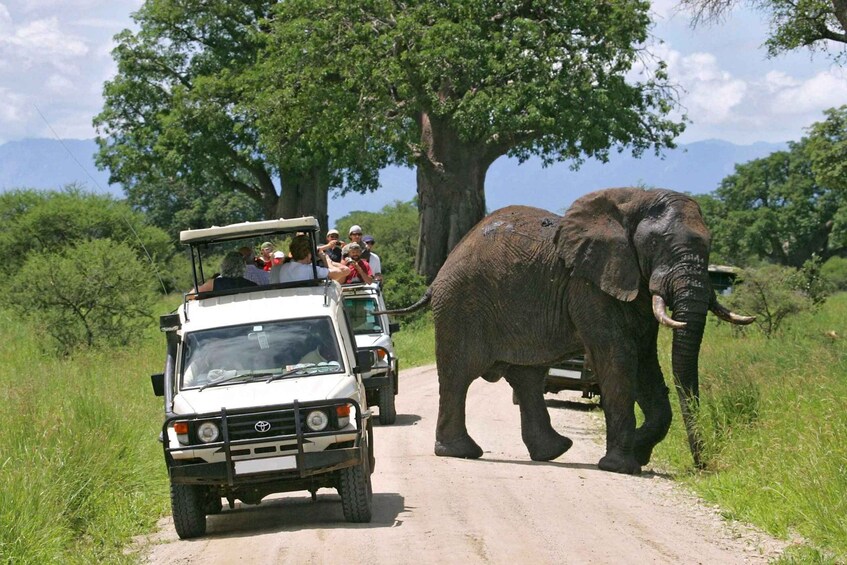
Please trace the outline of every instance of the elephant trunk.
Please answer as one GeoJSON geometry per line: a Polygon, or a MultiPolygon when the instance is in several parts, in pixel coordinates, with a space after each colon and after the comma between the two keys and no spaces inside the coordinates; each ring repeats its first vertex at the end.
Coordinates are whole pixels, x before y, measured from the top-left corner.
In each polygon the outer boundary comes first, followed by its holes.
{"type": "Polygon", "coordinates": [[[696,414],[699,407],[699,383],[698,356],[704,332],[711,291],[708,280],[695,279],[686,281],[682,280],[673,293],[672,303],[673,319],[679,322],[684,322],[684,327],[675,328],[672,347],[672,366],[675,386],[680,400],[682,414],[694,463],[697,468],[703,468],[704,464],[702,459],[703,443],[697,425],[696,414]]]}

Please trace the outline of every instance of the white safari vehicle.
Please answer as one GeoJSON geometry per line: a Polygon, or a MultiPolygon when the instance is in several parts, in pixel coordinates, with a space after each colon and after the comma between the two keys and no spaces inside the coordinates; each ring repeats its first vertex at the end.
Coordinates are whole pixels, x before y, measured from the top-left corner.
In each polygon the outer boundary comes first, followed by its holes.
{"type": "Polygon", "coordinates": [[[374,312],[386,310],[381,290],[378,284],[359,284],[344,285],[343,290],[344,304],[359,348],[373,350],[372,361],[372,369],[363,375],[368,406],[379,406],[379,423],[385,425],[393,424],[396,420],[395,396],[399,393],[398,370],[398,363],[391,335],[400,329],[399,323],[390,323],[387,314],[374,315],[374,312]]]}
{"type": "MultiPolygon", "coordinates": [[[[222,511],[224,497],[232,509],[236,500],[255,505],[270,493],[305,490],[314,498],[319,487],[337,488],[346,521],[370,522],[372,510],[371,474],[374,468],[372,425],[362,374],[369,372],[374,350],[359,350],[344,309],[340,284],[317,278],[306,281],[188,294],[176,312],[160,319],[168,342],[164,374],[153,375],[153,390],[164,398],[165,419],[163,429],[164,458],[169,472],[174,526],[181,539],[205,535],[207,515],[222,511]]],[[[270,240],[279,241],[299,231],[309,236],[315,256],[319,222],[312,217],[246,223],[181,232],[181,241],[190,246],[196,289],[204,277],[203,258],[270,240]]]]}

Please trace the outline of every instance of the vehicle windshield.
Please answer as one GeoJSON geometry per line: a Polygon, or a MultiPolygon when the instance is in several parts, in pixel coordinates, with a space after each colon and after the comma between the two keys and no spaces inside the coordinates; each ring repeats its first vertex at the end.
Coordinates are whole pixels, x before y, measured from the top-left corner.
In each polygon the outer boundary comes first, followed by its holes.
{"type": "Polygon", "coordinates": [[[240,384],[248,382],[273,380],[289,377],[342,372],[343,368],[338,346],[330,317],[276,321],[198,331],[187,334],[184,339],[180,388],[210,387],[219,384],[240,384]]]}
{"type": "Polygon", "coordinates": [[[385,333],[380,316],[376,316],[372,313],[378,310],[378,304],[375,297],[367,296],[360,297],[344,297],[344,306],[347,311],[353,330],[355,334],[385,333]]]}

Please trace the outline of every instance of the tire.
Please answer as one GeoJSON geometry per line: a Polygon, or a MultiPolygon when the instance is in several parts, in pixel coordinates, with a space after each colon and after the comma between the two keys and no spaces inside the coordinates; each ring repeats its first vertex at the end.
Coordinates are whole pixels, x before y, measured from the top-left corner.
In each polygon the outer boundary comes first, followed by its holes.
{"type": "Polygon", "coordinates": [[[206,486],[178,484],[171,483],[171,502],[174,524],[178,536],[182,539],[187,539],[202,536],[206,533],[206,507],[208,503],[208,492],[206,486]]]}
{"type": "Polygon", "coordinates": [[[369,523],[372,518],[372,494],[371,474],[369,468],[368,446],[365,451],[362,463],[356,466],[344,468],[339,471],[339,481],[338,490],[341,498],[343,513],[346,521],[354,523],[369,523]]]}
{"type": "Polygon", "coordinates": [[[393,383],[393,379],[390,378],[387,385],[379,389],[379,420],[381,425],[390,425],[396,422],[396,412],[394,388],[393,383]]]}

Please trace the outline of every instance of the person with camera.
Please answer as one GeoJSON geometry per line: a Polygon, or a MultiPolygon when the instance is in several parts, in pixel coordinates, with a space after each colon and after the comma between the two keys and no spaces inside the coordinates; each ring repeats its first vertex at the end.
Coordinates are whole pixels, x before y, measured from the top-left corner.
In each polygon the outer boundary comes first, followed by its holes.
{"type": "Polygon", "coordinates": [[[373,282],[374,278],[372,270],[368,262],[361,258],[362,250],[360,245],[355,242],[351,242],[344,247],[344,252],[347,256],[344,264],[351,269],[345,281],[345,284],[354,283],[364,283],[369,284],[373,282]]]}

